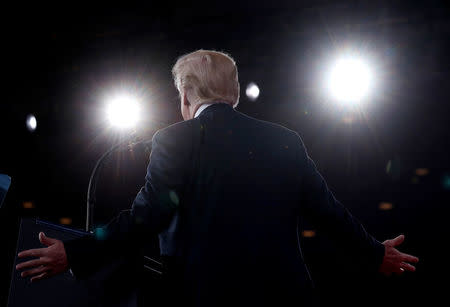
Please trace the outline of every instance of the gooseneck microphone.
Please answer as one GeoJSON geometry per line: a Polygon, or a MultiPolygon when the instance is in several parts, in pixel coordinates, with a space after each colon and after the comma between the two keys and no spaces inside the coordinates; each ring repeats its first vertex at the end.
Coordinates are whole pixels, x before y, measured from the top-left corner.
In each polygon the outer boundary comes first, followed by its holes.
{"type": "Polygon", "coordinates": [[[87,195],[86,220],[85,231],[92,232],[91,228],[93,225],[94,211],[96,199],[96,190],[97,184],[102,167],[113,152],[123,149],[127,149],[130,150],[136,147],[141,147],[148,150],[151,150],[151,140],[140,140],[137,136],[132,136],[131,138],[114,145],[99,158],[91,174],[88,186],[87,195]]]}

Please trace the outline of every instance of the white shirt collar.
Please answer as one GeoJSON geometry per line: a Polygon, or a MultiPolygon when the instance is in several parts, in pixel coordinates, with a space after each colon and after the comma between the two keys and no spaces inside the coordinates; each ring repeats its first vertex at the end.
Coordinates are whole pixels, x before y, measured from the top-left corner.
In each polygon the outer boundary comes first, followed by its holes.
{"type": "Polygon", "coordinates": [[[220,103],[225,103],[223,102],[214,102],[212,103],[206,103],[201,105],[197,110],[194,116],[194,118],[198,117],[204,109],[205,109],[213,104],[220,103]]]}

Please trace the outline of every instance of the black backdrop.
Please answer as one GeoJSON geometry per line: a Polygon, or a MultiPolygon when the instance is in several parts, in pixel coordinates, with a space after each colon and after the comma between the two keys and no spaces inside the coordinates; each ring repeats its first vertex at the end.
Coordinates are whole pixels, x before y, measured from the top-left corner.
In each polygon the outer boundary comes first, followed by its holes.
{"type": "MultiPolygon", "coordinates": [[[[349,302],[348,298],[359,292],[361,298],[376,290],[380,299],[372,302],[390,305],[440,302],[445,297],[440,277],[448,275],[440,251],[445,241],[449,198],[449,97],[449,14],[444,2],[345,1],[341,3],[330,1],[275,2],[217,3],[200,1],[196,6],[175,2],[171,8],[155,2],[133,8],[76,4],[70,7],[8,5],[3,12],[10,17],[1,20],[5,30],[3,68],[5,97],[0,104],[0,125],[1,131],[0,172],[13,176],[13,183],[0,216],[0,229],[2,236],[0,303],[6,302],[19,216],[36,216],[56,222],[62,217],[70,217],[74,228],[83,228],[85,196],[89,174],[98,158],[118,137],[106,128],[101,112],[104,94],[119,88],[131,88],[145,98],[145,114],[141,134],[149,136],[158,129],[180,120],[177,94],[171,83],[170,69],[178,56],[199,48],[222,50],[230,53],[238,64],[242,90],[238,110],[252,116],[281,124],[299,132],[313,158],[337,197],[355,214],[380,241],[404,233],[407,239],[401,250],[421,257],[416,273],[388,279],[363,273],[355,260],[318,231],[314,238],[302,238],[306,256],[324,305],[343,302],[356,306],[360,301],[349,302]],[[368,58],[376,71],[377,83],[370,100],[356,114],[334,107],[323,92],[320,79],[330,57],[349,46],[368,58]],[[253,80],[261,89],[261,96],[254,103],[245,97],[245,86],[253,80]],[[25,117],[35,113],[38,123],[37,131],[30,133],[25,126],[25,117]],[[393,210],[380,211],[377,204],[384,201],[393,203],[393,210]],[[428,176],[417,176],[416,168],[428,168],[428,176]],[[23,209],[23,201],[33,201],[34,209],[23,209]],[[353,117],[351,123],[342,119],[353,117]]],[[[143,180],[148,154],[136,153],[115,155],[101,178],[96,224],[104,223],[120,210],[129,207],[143,180]]],[[[304,229],[316,229],[305,220],[304,229]]]]}

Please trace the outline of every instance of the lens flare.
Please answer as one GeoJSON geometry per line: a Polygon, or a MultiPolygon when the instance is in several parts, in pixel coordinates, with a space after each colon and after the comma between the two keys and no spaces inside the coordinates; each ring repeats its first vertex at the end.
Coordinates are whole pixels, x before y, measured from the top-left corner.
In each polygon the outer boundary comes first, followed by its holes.
{"type": "Polygon", "coordinates": [[[356,58],[343,58],[338,60],[330,70],[327,85],[332,97],[342,104],[351,105],[359,104],[367,96],[370,91],[373,79],[372,73],[368,65],[363,60],[356,58]]]}
{"type": "Polygon", "coordinates": [[[29,131],[32,132],[37,128],[37,121],[35,116],[31,114],[27,116],[26,121],[26,125],[29,131]]]}
{"type": "Polygon", "coordinates": [[[259,97],[260,91],[259,87],[253,82],[249,84],[248,85],[246,89],[246,94],[249,99],[253,101],[254,101],[259,97]]]}
{"type": "Polygon", "coordinates": [[[132,128],[138,123],[140,115],[140,107],[138,101],[133,97],[125,95],[121,95],[112,99],[107,108],[107,116],[111,125],[123,129],[132,128]]]}

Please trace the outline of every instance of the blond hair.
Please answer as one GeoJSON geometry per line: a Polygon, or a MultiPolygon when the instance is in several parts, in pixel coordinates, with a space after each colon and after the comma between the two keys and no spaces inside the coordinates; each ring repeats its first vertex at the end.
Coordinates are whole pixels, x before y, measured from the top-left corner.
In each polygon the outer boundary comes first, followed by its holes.
{"type": "Polygon", "coordinates": [[[240,87],[238,80],[238,75],[236,63],[230,56],[224,53],[210,50],[197,50],[197,51],[181,56],[177,61],[172,70],[175,85],[180,94],[187,92],[191,101],[190,102],[194,104],[199,104],[218,101],[230,103],[234,107],[238,106],[240,87]]]}

